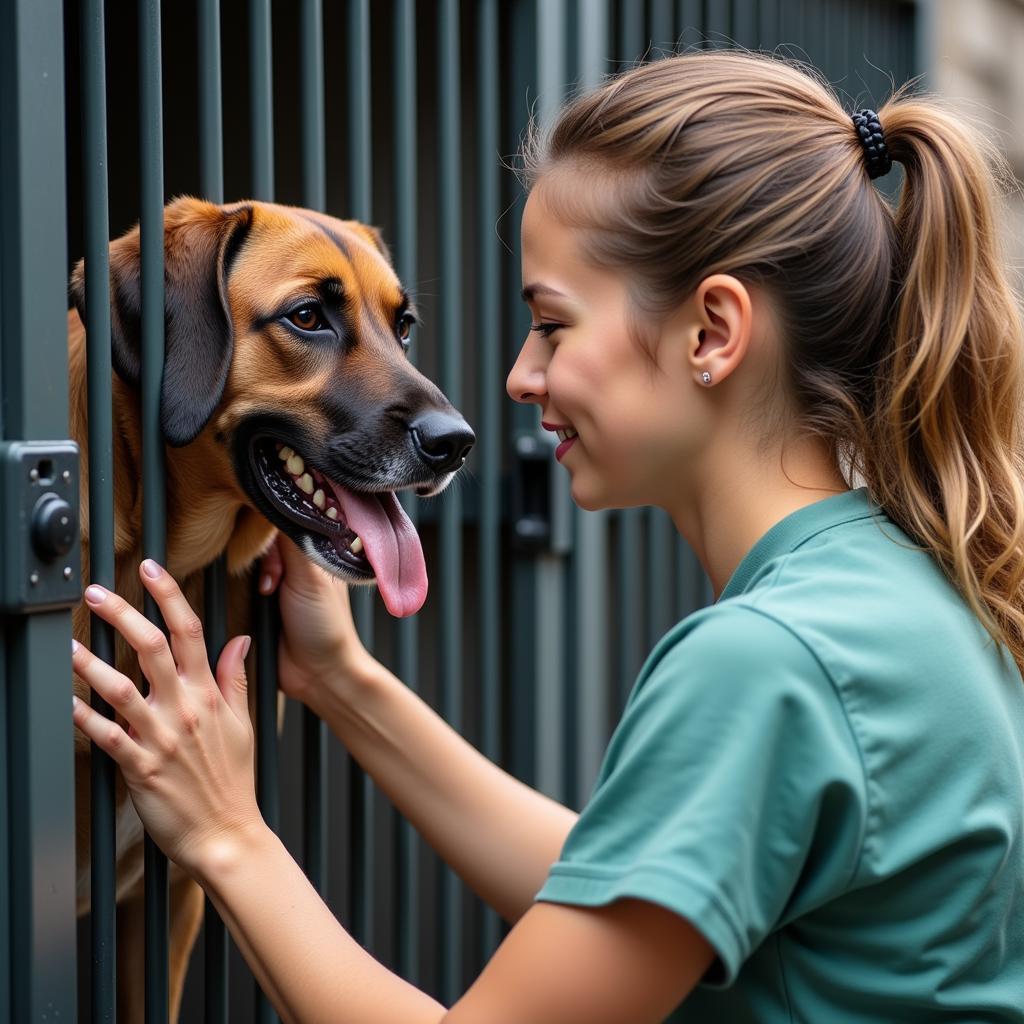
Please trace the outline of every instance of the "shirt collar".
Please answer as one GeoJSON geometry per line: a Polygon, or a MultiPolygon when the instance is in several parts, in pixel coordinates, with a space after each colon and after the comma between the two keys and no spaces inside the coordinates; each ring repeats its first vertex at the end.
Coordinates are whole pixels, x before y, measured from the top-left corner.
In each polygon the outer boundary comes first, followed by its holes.
{"type": "Polygon", "coordinates": [[[840,524],[885,513],[871,500],[867,487],[861,487],[825,498],[796,510],[775,524],[751,548],[734,571],[718,600],[722,600],[743,593],[757,576],[761,568],[775,557],[791,552],[818,533],[840,524]]]}

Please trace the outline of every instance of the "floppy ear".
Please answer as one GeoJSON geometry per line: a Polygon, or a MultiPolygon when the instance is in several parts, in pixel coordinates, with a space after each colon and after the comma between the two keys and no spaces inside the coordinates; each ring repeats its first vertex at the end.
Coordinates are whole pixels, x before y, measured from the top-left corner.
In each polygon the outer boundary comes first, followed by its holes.
{"type": "MultiPolygon", "coordinates": [[[[204,428],[223,393],[233,353],[233,328],[227,296],[227,277],[232,260],[244,242],[252,223],[251,206],[225,208],[193,199],[180,199],[166,206],[164,219],[165,351],[161,392],[161,425],[166,441],[175,448],[192,442],[204,428]]],[[[140,232],[137,226],[110,245],[112,366],[121,378],[136,387],[139,383],[141,340],[140,232]]],[[[84,261],[80,261],[72,274],[70,294],[84,322],[84,261]]]]}

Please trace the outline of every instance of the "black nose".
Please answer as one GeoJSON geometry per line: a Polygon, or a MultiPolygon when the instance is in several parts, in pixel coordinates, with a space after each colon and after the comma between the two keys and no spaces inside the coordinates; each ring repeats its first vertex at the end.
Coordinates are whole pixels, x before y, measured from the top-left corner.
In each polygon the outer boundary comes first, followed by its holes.
{"type": "Polygon", "coordinates": [[[431,411],[416,418],[410,425],[410,431],[417,453],[424,463],[436,472],[451,472],[461,467],[474,443],[475,435],[463,418],[455,413],[431,411]]]}

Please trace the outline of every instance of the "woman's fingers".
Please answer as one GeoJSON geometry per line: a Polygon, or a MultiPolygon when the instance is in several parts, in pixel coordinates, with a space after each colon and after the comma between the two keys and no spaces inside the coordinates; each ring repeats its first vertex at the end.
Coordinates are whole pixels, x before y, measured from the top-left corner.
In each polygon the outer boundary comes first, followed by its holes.
{"type": "Polygon", "coordinates": [[[187,677],[191,674],[204,672],[209,666],[202,623],[184,596],[174,578],[153,560],[147,559],[140,564],[140,577],[145,587],[156,601],[169,632],[174,653],[181,674],[187,677]]]}
{"type": "Polygon", "coordinates": [[[148,736],[154,731],[153,710],[132,681],[110,665],[94,655],[84,646],[72,640],[72,666],[75,672],[126,721],[141,736],[148,736]]]}
{"type": "Polygon", "coordinates": [[[76,696],[73,696],[73,720],[78,728],[102,750],[112,757],[122,769],[137,770],[146,755],[137,742],[131,738],[119,724],[102,715],[76,696]]]}
{"type": "Polygon", "coordinates": [[[84,596],[91,611],[112,625],[138,654],[140,665],[147,679],[158,694],[162,688],[177,683],[178,675],[175,661],[162,631],[121,597],[94,584],[86,588],[84,596]]]}

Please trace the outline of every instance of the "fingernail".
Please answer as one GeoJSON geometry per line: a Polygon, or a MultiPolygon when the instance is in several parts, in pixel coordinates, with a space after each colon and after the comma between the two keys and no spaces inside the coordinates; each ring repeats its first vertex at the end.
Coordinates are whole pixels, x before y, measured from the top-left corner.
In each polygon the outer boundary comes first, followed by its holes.
{"type": "Polygon", "coordinates": [[[272,578],[268,573],[261,578],[259,588],[261,593],[266,594],[270,592],[273,582],[272,578]]]}
{"type": "Polygon", "coordinates": [[[72,638],[71,641],[71,646],[72,654],[77,653],[81,645],[79,643],[76,639],[72,638]]]}
{"type": "Polygon", "coordinates": [[[96,604],[102,603],[108,594],[103,588],[97,585],[91,585],[86,588],[84,596],[89,603],[96,604]]]}
{"type": "Polygon", "coordinates": [[[77,710],[82,702],[80,700],[77,695],[72,694],[72,707],[73,711],[77,710]]]}
{"type": "Polygon", "coordinates": [[[251,644],[251,636],[246,636],[243,643],[241,651],[241,656],[243,660],[247,655],[249,651],[251,644]]]}
{"type": "Polygon", "coordinates": [[[162,574],[163,570],[153,559],[147,559],[142,562],[142,569],[146,576],[153,579],[159,578],[162,574]]]}

